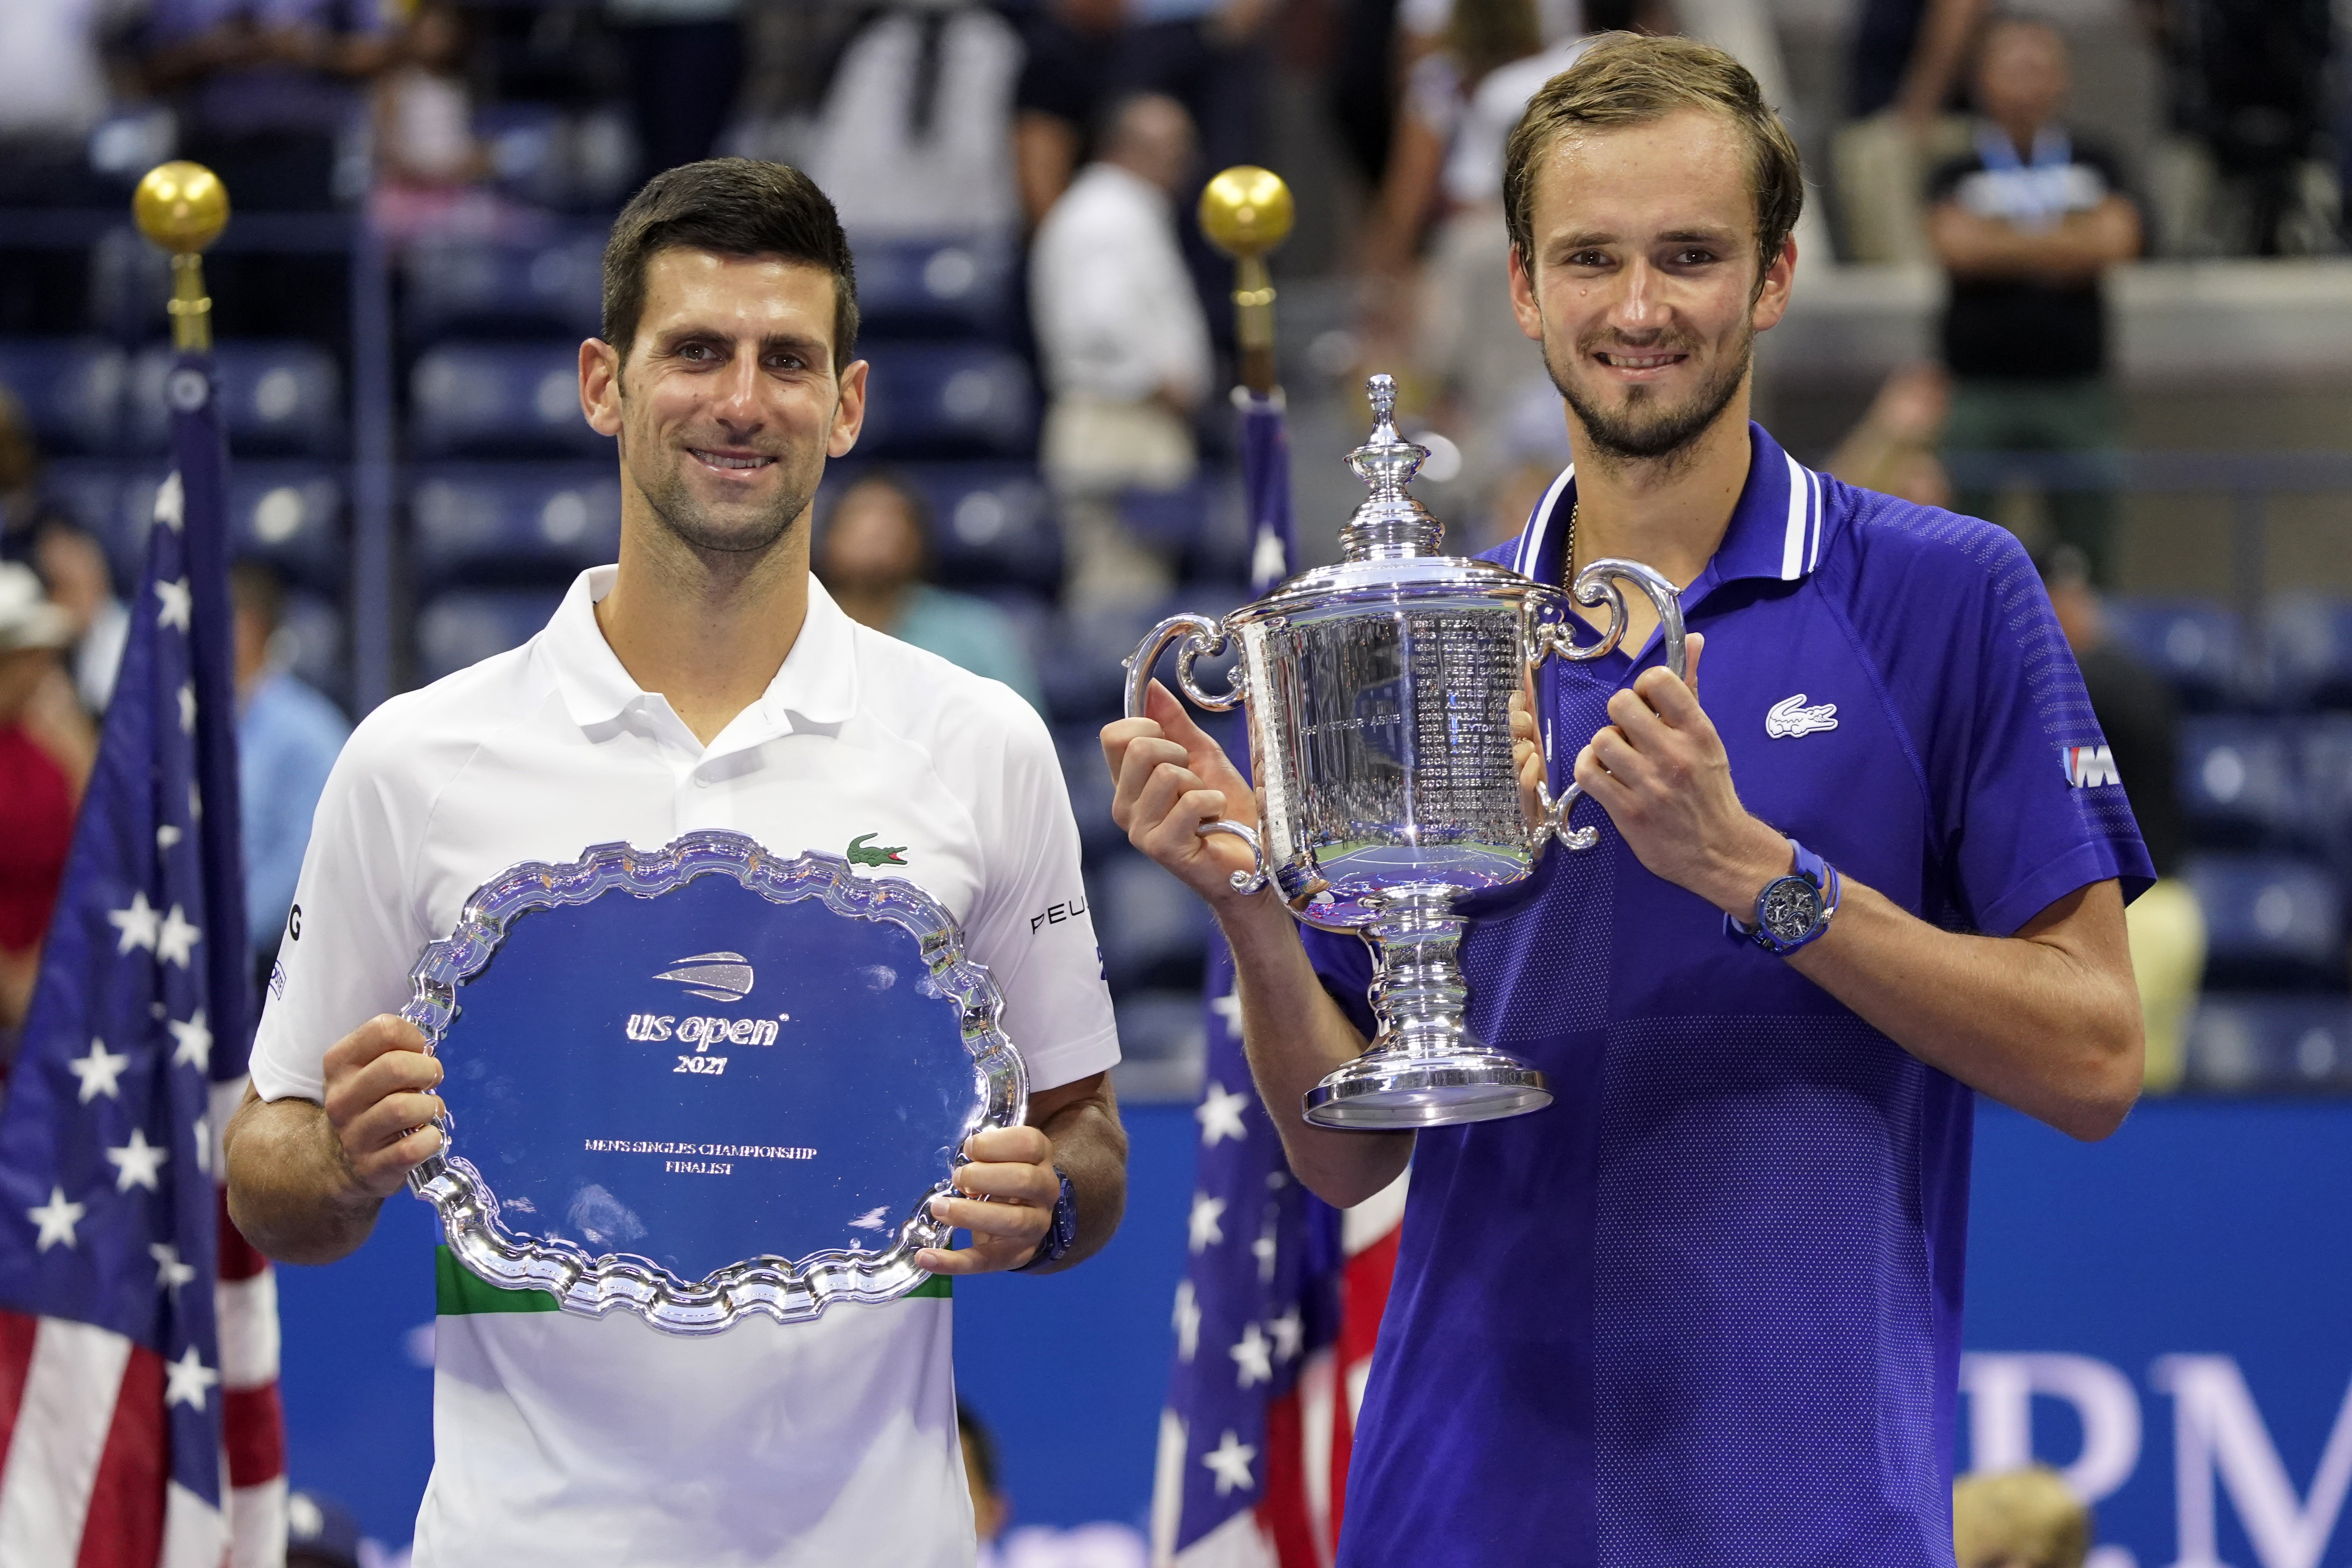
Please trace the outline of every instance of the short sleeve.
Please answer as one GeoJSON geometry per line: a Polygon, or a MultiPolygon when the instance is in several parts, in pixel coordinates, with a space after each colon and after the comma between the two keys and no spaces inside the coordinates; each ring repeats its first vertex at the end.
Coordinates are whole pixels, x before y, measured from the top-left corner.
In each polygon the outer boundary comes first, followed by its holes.
{"type": "Polygon", "coordinates": [[[2127,901],[2155,879],[2120,777],[2044,589],[2021,545],[2003,531],[1970,520],[1970,556],[1952,598],[1959,617],[1946,646],[1948,663],[1932,734],[1928,774],[1943,825],[1958,912],[1974,930],[2009,936],[2059,898],[2096,881],[2120,879],[2127,901]]]}
{"type": "Polygon", "coordinates": [[[969,955],[988,967],[1004,999],[1002,1026],[1024,1056],[1033,1090],[1051,1089],[1107,1070],[1119,1060],[1116,1026],[1080,868],[1080,843],[1057,756],[1043,720],[1008,689],[992,683],[984,720],[1004,731],[996,779],[970,794],[983,848],[985,883],[969,925],[969,955]]]}
{"type": "Polygon", "coordinates": [[[257,1092],[265,1100],[322,1098],[322,1058],[329,1047],[366,1019],[406,1005],[410,968],[429,937],[415,918],[406,883],[422,827],[422,811],[407,797],[383,720],[397,708],[397,700],[362,726],[331,771],[316,812],[277,964],[269,977],[249,1067],[257,1092]]]}

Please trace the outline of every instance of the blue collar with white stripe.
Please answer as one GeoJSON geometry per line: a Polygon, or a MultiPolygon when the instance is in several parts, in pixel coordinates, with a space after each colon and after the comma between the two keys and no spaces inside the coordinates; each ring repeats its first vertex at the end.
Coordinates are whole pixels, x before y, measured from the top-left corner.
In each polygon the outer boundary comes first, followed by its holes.
{"type": "MultiPolygon", "coordinates": [[[[1751,458],[1747,479],[1719,546],[1697,578],[1683,590],[1685,612],[1696,608],[1717,585],[1745,578],[1801,581],[1818,565],[1822,550],[1824,479],[1794,461],[1761,426],[1750,422],[1751,458]]],[[[1534,510],[1509,562],[1517,570],[1548,583],[1560,583],[1569,519],[1576,500],[1573,463],[1558,476],[1534,510]]]]}

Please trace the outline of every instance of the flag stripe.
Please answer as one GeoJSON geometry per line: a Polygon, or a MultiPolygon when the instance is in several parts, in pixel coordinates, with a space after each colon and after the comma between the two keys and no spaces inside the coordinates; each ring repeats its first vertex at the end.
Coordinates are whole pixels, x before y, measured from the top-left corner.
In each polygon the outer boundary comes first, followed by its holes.
{"type": "Polygon", "coordinates": [[[5,1468],[37,1333],[37,1319],[20,1313],[0,1310],[0,1470],[5,1468]]]}
{"type": "Polygon", "coordinates": [[[226,1282],[246,1280],[260,1274],[268,1268],[268,1259],[241,1234],[229,1216],[225,1186],[220,1189],[217,1217],[219,1255],[218,1279],[226,1282]]]}
{"type": "Polygon", "coordinates": [[[1267,1403],[1264,1443],[1265,1485],[1257,1512],[1260,1524],[1273,1544],[1278,1561],[1285,1564],[1318,1564],[1327,1560],[1307,1510],[1305,1446],[1299,1391],[1296,1384],[1290,1390],[1267,1403]]]}
{"type": "Polygon", "coordinates": [[[283,1568],[288,1530],[288,1485],[283,1474],[258,1485],[235,1487],[228,1494],[228,1517],[230,1538],[229,1568],[283,1568]]]}
{"type": "Polygon", "coordinates": [[[273,1382],[256,1388],[230,1389],[224,1392],[225,1446],[231,1487],[252,1487],[283,1475],[285,1465],[282,1425],[278,1385],[273,1382]]]}
{"type": "Polygon", "coordinates": [[[167,1489],[164,1538],[157,1568],[218,1568],[228,1549],[226,1522],[220,1510],[174,1480],[167,1489]]]}
{"type": "Polygon", "coordinates": [[[163,1536],[167,1466],[163,1362],[155,1352],[132,1345],[114,1403],[112,1419],[89,1496],[87,1517],[76,1559],[77,1568],[149,1568],[157,1562],[163,1536]]]}
{"type": "Polygon", "coordinates": [[[215,1289],[218,1344],[222,1386],[231,1389],[248,1389],[273,1383],[278,1375],[280,1348],[274,1273],[267,1271],[248,1279],[224,1282],[215,1289]]]}
{"type": "Polygon", "coordinates": [[[88,1324],[47,1318],[40,1321],[16,1421],[26,1440],[12,1443],[5,1467],[0,1467],[0,1563],[10,1568],[66,1568],[76,1561],[87,1506],[112,1422],[115,1393],[121,1386],[132,1345],[120,1334],[88,1324]]]}

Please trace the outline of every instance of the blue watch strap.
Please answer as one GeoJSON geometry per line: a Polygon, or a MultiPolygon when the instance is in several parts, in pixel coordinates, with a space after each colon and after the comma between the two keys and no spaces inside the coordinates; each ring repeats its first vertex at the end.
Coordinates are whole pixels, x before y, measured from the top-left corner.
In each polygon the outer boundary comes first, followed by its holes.
{"type": "Polygon", "coordinates": [[[1047,1231],[1031,1258],[1013,1271],[1022,1271],[1056,1261],[1066,1256],[1076,1241],[1076,1224],[1074,1185],[1066,1173],[1057,1165],[1055,1169],[1059,1181],[1059,1193],[1050,1215],[1047,1231]]]}
{"type": "Polygon", "coordinates": [[[1727,936],[1738,942],[1758,946],[1778,956],[1788,956],[1818,939],[1827,929],[1842,898],[1842,879],[1836,869],[1791,837],[1787,840],[1792,854],[1791,876],[1807,881],[1822,893],[1822,914],[1808,931],[1786,942],[1775,937],[1763,924],[1760,911],[1771,888],[1786,879],[1777,877],[1758,893],[1758,918],[1753,924],[1744,923],[1727,913],[1724,918],[1727,936]]]}

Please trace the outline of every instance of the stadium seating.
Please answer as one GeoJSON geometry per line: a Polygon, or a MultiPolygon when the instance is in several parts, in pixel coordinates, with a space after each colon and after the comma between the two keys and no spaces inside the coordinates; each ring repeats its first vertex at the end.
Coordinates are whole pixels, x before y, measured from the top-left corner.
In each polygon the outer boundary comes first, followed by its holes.
{"type": "Polygon", "coordinates": [[[866,458],[897,459],[1027,457],[1034,448],[1036,419],[1035,396],[1028,366],[1016,354],[983,344],[947,342],[883,342],[863,351],[871,363],[866,422],[857,450],[866,458]]]}
{"type": "Polygon", "coordinates": [[[619,483],[611,464],[476,463],[429,466],[420,470],[409,493],[415,563],[420,584],[428,590],[447,584],[528,581],[561,583],[586,567],[613,561],[617,555],[620,524],[619,483]]]}
{"type": "Polygon", "coordinates": [[[1009,312],[1014,281],[1014,257],[1010,243],[998,239],[951,237],[918,240],[862,240],[852,238],[863,331],[872,337],[988,337],[1001,333],[1009,312]]]}
{"type": "Polygon", "coordinates": [[[2190,827],[2200,842],[2218,846],[2286,846],[2301,837],[2307,817],[2291,735],[2274,720],[2232,715],[2184,719],[2179,736],[2179,794],[2190,827]]]}
{"type": "Polygon", "coordinates": [[[1121,1059],[1114,1072],[1115,1089],[1120,1100],[1188,1103],[1200,1095],[1204,1028],[1202,994],[1196,986],[1134,992],[1120,997],[1116,1005],[1121,1059]]]}
{"type": "Polygon", "coordinates": [[[597,333],[601,321],[603,233],[584,233],[532,246],[449,241],[415,247],[406,257],[404,324],[411,342],[422,343],[466,334],[508,337],[537,331],[576,340],[597,333]]]}
{"type": "Polygon", "coordinates": [[[2242,638],[2237,616],[2219,604],[2197,599],[2116,598],[2106,608],[2115,633],[2145,663],[2166,677],[2189,708],[2204,710],[2224,710],[2237,702],[2245,689],[2242,638]]]}
{"type": "MultiPolygon", "coordinates": [[[[341,373],[332,355],[308,342],[242,342],[216,344],[214,354],[222,411],[232,454],[238,456],[295,456],[327,458],[341,455],[347,443],[341,373]]],[[[129,450],[141,456],[160,456],[170,450],[169,381],[178,356],[160,344],[142,352],[131,365],[124,432],[129,450]]]]}
{"type": "Polygon", "coordinates": [[[2185,875],[2198,898],[2208,925],[2209,956],[2206,985],[2213,990],[2342,986],[2346,959],[2342,898],[2337,884],[2323,868],[2305,861],[2275,856],[2209,853],[2191,858],[2185,875]]]}
{"type": "Polygon", "coordinates": [[[452,342],[436,345],[417,357],[410,377],[412,448],[419,458],[486,457],[611,457],[613,443],[586,426],[579,403],[577,343],[452,342]]]}
{"type": "Polygon", "coordinates": [[[2186,1040],[2184,1089],[2211,1093],[2301,1093],[2352,1090],[2352,1007],[2342,995],[2254,994],[2210,996],[2199,1006],[2186,1040]]]}
{"type": "Polygon", "coordinates": [[[432,598],[417,618],[417,675],[420,685],[522,644],[544,626],[563,595],[557,589],[452,590],[432,598]]]}
{"type": "Polygon", "coordinates": [[[1104,762],[1097,725],[1058,726],[1055,731],[1055,742],[1085,852],[1090,858],[1112,852],[1126,845],[1127,839],[1111,819],[1113,784],[1104,762]]]}
{"type": "Polygon", "coordinates": [[[1101,945],[1105,974],[1116,993],[1197,984],[1209,928],[1206,909],[1191,892],[1151,860],[1130,849],[1106,854],[1087,877],[1097,933],[1101,945]]]}
{"type": "Polygon", "coordinates": [[[113,451],[120,438],[123,390],[128,370],[127,358],[120,350],[100,341],[82,339],[18,339],[0,342],[0,382],[22,406],[35,439],[46,454],[102,454],[113,451]]]}
{"type": "Polygon", "coordinates": [[[2352,602],[2294,594],[2275,598],[2265,609],[2264,626],[2272,692],[2276,701],[2288,708],[2352,707],[2352,602]]]}

